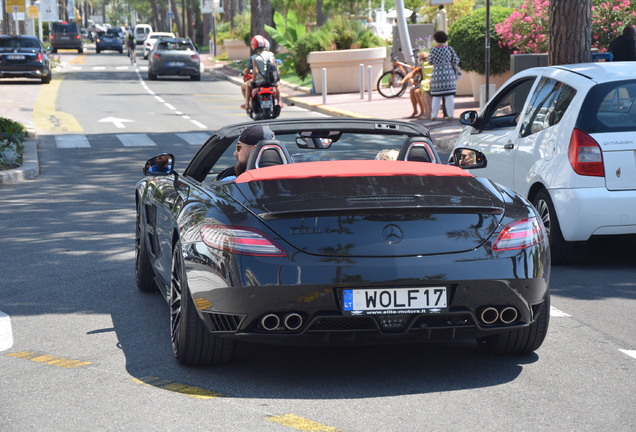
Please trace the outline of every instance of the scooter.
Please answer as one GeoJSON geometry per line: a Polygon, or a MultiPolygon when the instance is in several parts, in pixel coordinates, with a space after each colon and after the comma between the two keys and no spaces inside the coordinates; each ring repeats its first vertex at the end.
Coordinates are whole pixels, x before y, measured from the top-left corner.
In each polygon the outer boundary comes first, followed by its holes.
{"type": "Polygon", "coordinates": [[[275,119],[280,115],[281,107],[282,106],[274,104],[275,98],[275,89],[271,86],[268,85],[255,88],[252,92],[251,107],[251,113],[247,112],[250,117],[255,120],[270,119],[275,119]]]}
{"type": "MultiPolygon", "coordinates": [[[[263,85],[252,90],[251,105],[251,111],[246,108],[246,112],[253,120],[274,119],[280,115],[281,109],[281,105],[275,104],[275,89],[270,85],[263,85]]],[[[244,82],[252,79],[252,74],[250,70],[247,74],[241,73],[244,82]]],[[[239,61],[235,63],[242,65],[243,63],[239,61]]]]}

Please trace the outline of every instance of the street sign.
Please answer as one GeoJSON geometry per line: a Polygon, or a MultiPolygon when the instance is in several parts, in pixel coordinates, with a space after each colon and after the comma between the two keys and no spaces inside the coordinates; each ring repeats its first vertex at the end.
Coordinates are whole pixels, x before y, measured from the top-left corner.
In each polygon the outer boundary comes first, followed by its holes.
{"type": "Polygon", "coordinates": [[[43,22],[58,22],[58,15],[57,0],[40,0],[40,6],[39,4],[40,12],[40,20],[43,22]]]}
{"type": "Polygon", "coordinates": [[[26,10],[25,5],[25,1],[23,0],[6,0],[6,4],[7,12],[17,13],[22,12],[23,14],[26,10]]]}
{"type": "Polygon", "coordinates": [[[29,6],[28,11],[28,17],[31,18],[38,18],[38,6],[29,6]]]}

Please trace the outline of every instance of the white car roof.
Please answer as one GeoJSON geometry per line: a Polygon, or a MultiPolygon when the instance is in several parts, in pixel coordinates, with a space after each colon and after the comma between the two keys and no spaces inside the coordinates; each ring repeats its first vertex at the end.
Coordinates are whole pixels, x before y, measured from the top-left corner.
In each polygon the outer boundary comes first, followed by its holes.
{"type": "Polygon", "coordinates": [[[558,70],[568,71],[584,77],[598,83],[634,78],[634,66],[632,62],[593,62],[586,63],[559,65],[533,68],[520,72],[519,77],[522,74],[543,74],[558,70]]]}

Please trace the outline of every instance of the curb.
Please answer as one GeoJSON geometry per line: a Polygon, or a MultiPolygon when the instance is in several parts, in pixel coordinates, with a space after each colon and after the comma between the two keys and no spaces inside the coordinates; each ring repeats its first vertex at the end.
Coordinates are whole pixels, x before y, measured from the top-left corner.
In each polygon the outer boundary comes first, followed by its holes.
{"type": "Polygon", "coordinates": [[[39,162],[37,152],[37,138],[27,138],[24,143],[23,163],[20,167],[8,170],[4,170],[0,171],[0,184],[15,184],[23,181],[32,179],[38,176],[40,171],[39,162]]]}

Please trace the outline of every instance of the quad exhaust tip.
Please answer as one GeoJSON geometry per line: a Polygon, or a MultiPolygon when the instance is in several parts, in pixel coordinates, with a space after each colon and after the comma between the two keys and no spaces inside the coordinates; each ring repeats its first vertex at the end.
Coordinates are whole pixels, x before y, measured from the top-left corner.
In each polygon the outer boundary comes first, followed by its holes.
{"type": "Polygon", "coordinates": [[[511,306],[499,306],[501,307],[487,306],[489,307],[484,307],[479,315],[479,319],[482,324],[489,325],[498,324],[496,323],[505,324],[509,324],[513,323],[518,320],[519,314],[517,309],[511,306]]]}
{"type": "Polygon", "coordinates": [[[282,320],[277,314],[270,313],[265,315],[261,318],[260,323],[263,328],[268,331],[284,330],[295,331],[301,328],[303,324],[303,317],[298,313],[293,312],[293,313],[286,314],[282,320]],[[281,327],[281,323],[283,324],[281,327]]]}

